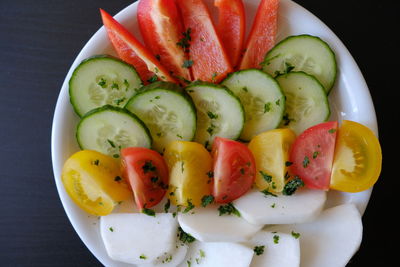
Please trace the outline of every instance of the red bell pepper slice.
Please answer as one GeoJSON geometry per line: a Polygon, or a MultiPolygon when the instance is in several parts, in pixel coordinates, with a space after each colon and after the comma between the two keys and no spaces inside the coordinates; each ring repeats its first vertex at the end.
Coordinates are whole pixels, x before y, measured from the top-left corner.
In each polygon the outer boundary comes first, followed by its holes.
{"type": "Polygon", "coordinates": [[[257,11],[256,16],[254,21],[248,38],[245,47],[245,51],[242,59],[240,65],[240,69],[256,68],[260,68],[263,61],[266,53],[274,46],[276,37],[277,29],[277,20],[278,14],[279,0],[262,0],[259,5],[257,11]]]}
{"type": "Polygon", "coordinates": [[[182,21],[174,0],[140,0],[138,5],[137,16],[140,30],[145,44],[167,69],[172,72],[172,75],[189,80],[191,79],[190,72],[188,68],[183,67],[185,60],[189,60],[187,54],[177,44],[180,40],[182,33],[184,29],[182,21]]]}
{"type": "Polygon", "coordinates": [[[214,4],[218,9],[218,21],[217,28],[220,39],[223,44],[226,51],[227,55],[230,60],[232,66],[235,68],[238,66],[244,43],[246,25],[245,16],[245,12],[244,5],[242,0],[215,0],[214,4]]]}
{"type": "Polygon", "coordinates": [[[193,77],[195,80],[199,80],[218,83],[220,81],[229,73],[233,70],[223,46],[218,36],[212,21],[208,10],[202,0],[176,0],[178,7],[181,12],[186,32],[185,38],[190,42],[189,53],[193,77]]]}
{"type": "Polygon", "coordinates": [[[117,53],[122,60],[134,66],[144,83],[150,79],[154,79],[155,75],[160,79],[166,81],[176,82],[174,78],[170,75],[168,71],[145,46],[144,46],[125,28],[119,23],[109,14],[105,10],[100,9],[101,14],[104,26],[107,30],[108,36],[117,53]]]}

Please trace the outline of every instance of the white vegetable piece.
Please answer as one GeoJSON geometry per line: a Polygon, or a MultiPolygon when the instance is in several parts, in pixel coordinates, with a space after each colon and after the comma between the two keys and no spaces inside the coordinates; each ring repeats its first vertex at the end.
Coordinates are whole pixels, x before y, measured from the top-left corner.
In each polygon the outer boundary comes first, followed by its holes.
{"type": "Polygon", "coordinates": [[[176,250],[172,253],[165,253],[163,256],[156,260],[156,262],[148,264],[141,264],[137,266],[139,267],[175,267],[182,263],[186,256],[188,250],[188,246],[186,245],[181,244],[181,242],[177,242],[176,250]]]}
{"type": "Polygon", "coordinates": [[[233,202],[234,205],[241,214],[244,219],[253,224],[286,224],[303,223],[312,220],[318,216],[323,208],[326,200],[326,192],[321,190],[314,190],[303,188],[298,190],[292,195],[289,196],[283,195],[274,196],[270,195],[265,195],[258,191],[252,191],[233,202]]]}
{"type": "Polygon", "coordinates": [[[255,225],[248,222],[242,218],[232,214],[219,216],[218,205],[212,205],[205,208],[200,207],[193,210],[194,213],[191,212],[187,213],[180,213],[178,216],[178,221],[182,229],[197,239],[204,242],[241,242],[249,240],[257,232],[264,226],[262,225],[255,225]]]}
{"type": "Polygon", "coordinates": [[[256,256],[256,252],[251,263],[251,267],[279,266],[280,267],[298,267],[300,264],[300,246],[299,239],[295,238],[292,234],[288,234],[280,232],[276,232],[260,231],[254,236],[250,242],[245,243],[254,249],[257,246],[264,246],[264,250],[262,254],[256,256]]]}
{"type": "Polygon", "coordinates": [[[292,231],[300,233],[301,259],[301,266],[314,267],[332,267],[345,266],[360,246],[362,238],[362,223],[360,213],[354,204],[345,204],[324,210],[318,218],[314,221],[306,224],[286,225],[278,225],[267,229],[270,231],[280,231],[288,233],[292,231]]]}
{"type": "Polygon", "coordinates": [[[100,226],[101,236],[108,254],[112,259],[123,262],[134,264],[155,263],[157,259],[174,252],[176,248],[176,241],[178,224],[175,218],[170,213],[157,213],[155,217],[140,213],[117,213],[101,217],[100,226]]]}
{"type": "Polygon", "coordinates": [[[253,250],[243,245],[235,243],[225,242],[208,242],[210,243],[196,241],[191,244],[188,252],[184,261],[179,267],[195,266],[198,267],[247,267],[249,266],[253,256],[253,250]]]}

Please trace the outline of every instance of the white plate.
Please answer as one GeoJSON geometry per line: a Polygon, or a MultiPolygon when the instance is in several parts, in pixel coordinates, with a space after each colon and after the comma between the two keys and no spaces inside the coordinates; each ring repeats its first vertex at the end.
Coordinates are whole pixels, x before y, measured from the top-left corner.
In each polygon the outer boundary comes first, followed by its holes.
{"type": "MultiPolygon", "coordinates": [[[[319,36],[328,43],[336,53],[339,71],[336,84],[329,96],[332,110],[332,119],[345,119],[359,122],[369,127],[377,134],[377,125],[375,111],[367,85],[357,65],[347,49],[333,32],[315,16],[297,4],[289,0],[281,0],[278,29],[278,41],[290,35],[307,34],[319,36]]],[[[52,131],[52,160],[55,179],[59,195],[67,215],[71,223],[83,242],[102,264],[109,266],[124,266],[124,264],[111,260],[107,255],[99,234],[98,217],[90,216],[75,205],[66,193],[60,178],[63,164],[68,157],[79,150],[75,137],[75,131],[78,119],[71,106],[68,94],[68,82],[75,67],[85,58],[98,54],[115,54],[107,37],[104,26],[95,33],[76,58],[69,71],[62,86],[55,110],[52,131]]],[[[372,189],[367,191],[355,194],[350,194],[334,192],[329,192],[329,200],[327,205],[331,206],[343,203],[354,202],[363,214],[369,200],[372,189]]],[[[117,14],[116,19],[130,30],[136,36],[140,39],[136,17],[137,1],[117,14]]],[[[250,28],[259,0],[245,0],[247,23],[247,29],[250,28]]],[[[210,7],[213,1],[206,0],[210,7]]]]}

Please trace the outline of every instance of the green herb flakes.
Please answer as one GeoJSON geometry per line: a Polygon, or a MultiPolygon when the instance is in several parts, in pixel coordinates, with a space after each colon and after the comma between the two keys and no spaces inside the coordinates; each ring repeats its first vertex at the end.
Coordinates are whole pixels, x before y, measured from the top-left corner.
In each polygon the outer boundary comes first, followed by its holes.
{"type": "Polygon", "coordinates": [[[265,246],[255,246],[253,250],[256,255],[258,256],[263,254],[264,252],[265,246]]]}
{"type": "Polygon", "coordinates": [[[206,207],[208,205],[213,203],[214,201],[214,197],[211,195],[206,195],[202,197],[201,202],[202,207],[206,207]]]}
{"type": "Polygon", "coordinates": [[[230,215],[232,214],[238,217],[241,217],[241,215],[239,211],[234,207],[232,203],[228,203],[228,204],[221,206],[220,205],[218,209],[219,213],[219,216],[226,215],[224,214],[230,215]]]}

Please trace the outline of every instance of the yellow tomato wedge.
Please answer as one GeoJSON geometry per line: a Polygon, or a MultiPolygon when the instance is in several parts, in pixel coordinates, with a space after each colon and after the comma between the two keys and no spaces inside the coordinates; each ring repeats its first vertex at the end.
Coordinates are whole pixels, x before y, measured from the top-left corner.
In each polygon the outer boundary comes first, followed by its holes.
{"type": "Polygon", "coordinates": [[[78,206],[87,212],[93,215],[102,216],[111,213],[116,203],[128,199],[132,194],[128,185],[122,177],[119,164],[115,159],[95,151],[83,150],[72,155],[65,163],[62,172],[62,181],[68,194],[78,206]]]}
{"type": "Polygon", "coordinates": [[[268,191],[278,193],[282,192],[285,184],[285,179],[288,169],[287,163],[289,159],[289,150],[296,137],[295,133],[287,128],[285,129],[275,129],[259,134],[252,139],[248,146],[255,158],[257,171],[257,175],[255,181],[257,187],[261,190],[267,189],[268,191]]]}
{"type": "Polygon", "coordinates": [[[196,206],[201,204],[202,197],[211,194],[210,188],[212,164],[212,159],[210,153],[199,143],[183,141],[173,141],[167,145],[164,155],[170,173],[169,190],[167,194],[172,204],[186,206],[192,204],[196,206]]]}
{"type": "Polygon", "coordinates": [[[359,123],[345,120],[339,129],[335,149],[331,179],[330,188],[346,192],[360,192],[368,189],[374,185],[378,179],[381,171],[382,155],[380,144],[378,139],[369,128],[359,123]]]}

